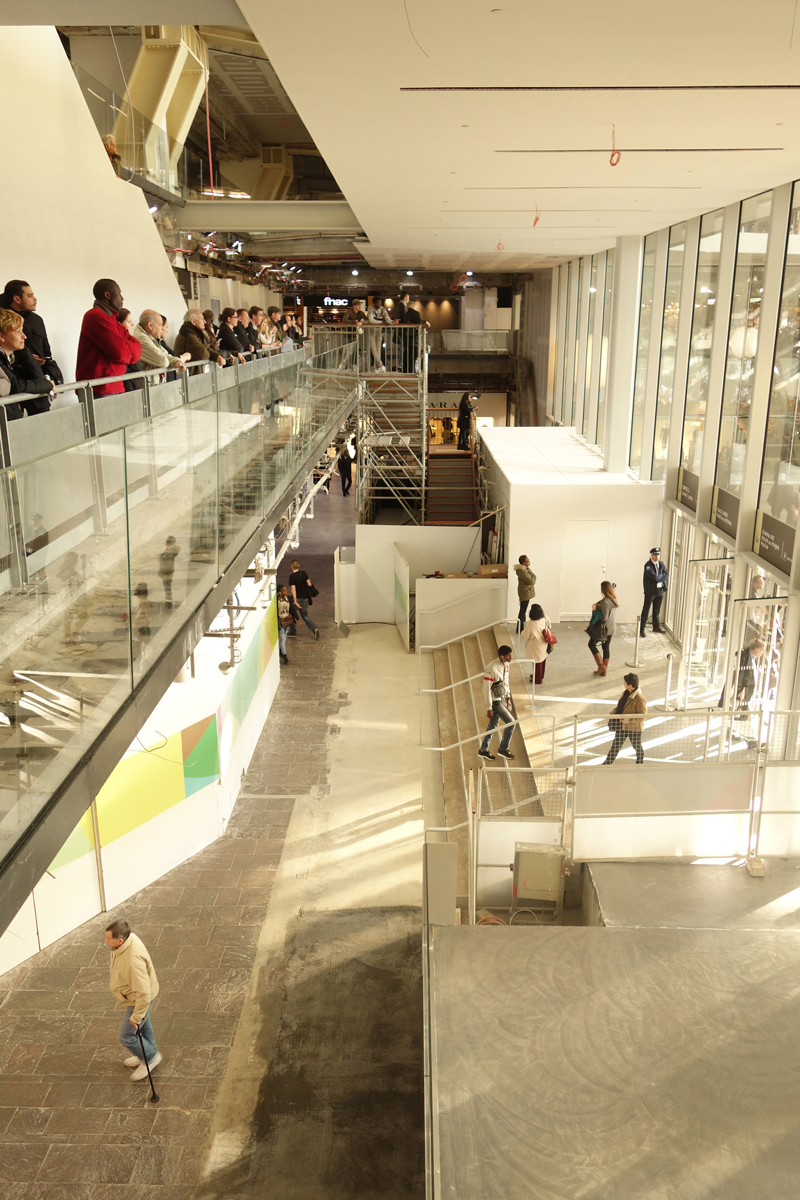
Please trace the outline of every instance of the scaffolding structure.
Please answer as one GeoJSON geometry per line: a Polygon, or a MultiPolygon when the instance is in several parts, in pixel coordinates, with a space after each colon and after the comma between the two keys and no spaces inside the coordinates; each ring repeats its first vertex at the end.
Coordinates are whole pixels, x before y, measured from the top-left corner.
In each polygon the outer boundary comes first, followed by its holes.
{"type": "Polygon", "coordinates": [[[359,354],[359,382],[357,458],[357,506],[359,524],[372,524],[382,504],[398,505],[406,514],[406,523],[425,524],[425,502],[427,434],[427,358],[426,329],[413,330],[418,342],[418,353],[406,356],[404,365],[416,368],[413,372],[370,370],[368,350],[359,354]]]}

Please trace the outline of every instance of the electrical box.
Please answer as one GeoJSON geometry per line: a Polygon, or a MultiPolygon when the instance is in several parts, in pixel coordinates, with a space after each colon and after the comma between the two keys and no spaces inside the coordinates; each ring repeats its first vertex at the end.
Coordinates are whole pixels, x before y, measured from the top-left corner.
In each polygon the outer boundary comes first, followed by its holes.
{"type": "Polygon", "coordinates": [[[515,912],[523,909],[532,912],[551,915],[556,923],[560,922],[563,905],[565,878],[565,862],[567,854],[565,847],[531,843],[515,843],[515,850],[513,870],[513,889],[512,920],[515,912]]]}

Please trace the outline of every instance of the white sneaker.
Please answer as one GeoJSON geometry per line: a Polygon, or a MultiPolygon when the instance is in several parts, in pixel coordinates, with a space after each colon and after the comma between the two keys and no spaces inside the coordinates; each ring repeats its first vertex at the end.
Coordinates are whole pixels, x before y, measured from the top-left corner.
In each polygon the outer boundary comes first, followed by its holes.
{"type": "Polygon", "coordinates": [[[132,1069],[137,1067],[142,1064],[142,1060],[136,1056],[132,1056],[124,1060],[124,1066],[132,1069]]]}
{"type": "MultiPolygon", "coordinates": [[[[133,1081],[142,1081],[148,1077],[147,1065],[143,1061],[133,1073],[131,1077],[133,1081]]],[[[149,1063],[150,1073],[159,1065],[162,1060],[163,1056],[161,1052],[157,1052],[155,1056],[149,1063]]]]}

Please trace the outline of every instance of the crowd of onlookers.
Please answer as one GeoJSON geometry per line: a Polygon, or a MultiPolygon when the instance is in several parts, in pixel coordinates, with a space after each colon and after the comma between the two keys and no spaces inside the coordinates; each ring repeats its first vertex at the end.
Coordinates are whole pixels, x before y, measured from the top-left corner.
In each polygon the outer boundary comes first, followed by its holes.
{"type": "MultiPolygon", "coordinates": [[[[294,349],[305,341],[294,315],[276,307],[224,308],[217,319],[213,310],[188,309],[171,346],[167,318],[154,309],[144,309],[136,323],[124,304],[119,285],[112,279],[100,279],[93,288],[94,304],[83,317],[77,353],[76,380],[115,380],[92,388],[96,396],[120,393],[141,387],[141,372],[160,370],[166,379],[176,378],[192,362],[192,370],[202,370],[202,364],[213,363],[222,368],[257,356],[294,349]]],[[[63,373],[53,357],[44,321],[36,310],[38,300],[26,280],[10,280],[0,296],[0,400],[19,395],[27,398],[3,404],[9,420],[48,411],[55,396],[55,387],[64,383],[63,373]]]]}

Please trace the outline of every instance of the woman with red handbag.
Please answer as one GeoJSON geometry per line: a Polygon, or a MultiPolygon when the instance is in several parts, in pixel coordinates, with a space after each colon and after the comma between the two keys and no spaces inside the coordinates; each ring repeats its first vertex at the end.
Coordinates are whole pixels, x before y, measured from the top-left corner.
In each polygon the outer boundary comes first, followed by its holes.
{"type": "Polygon", "coordinates": [[[543,681],[545,673],[547,655],[552,651],[552,647],[557,643],[557,637],[553,634],[549,621],[540,605],[533,603],[530,608],[528,620],[521,633],[526,646],[526,657],[534,661],[535,667],[531,679],[538,687],[543,681]]]}

